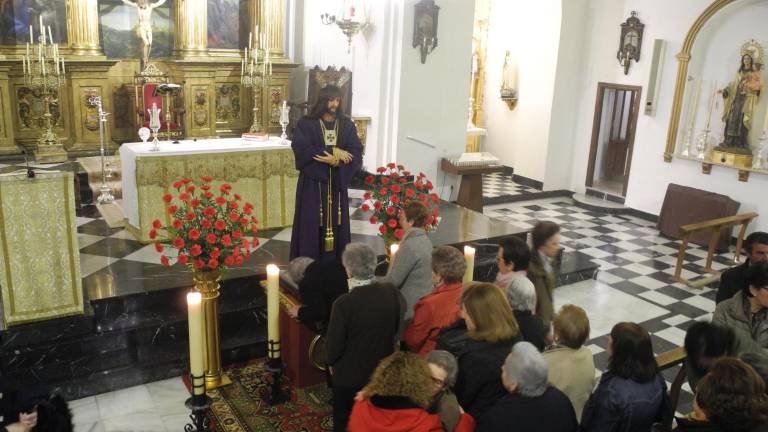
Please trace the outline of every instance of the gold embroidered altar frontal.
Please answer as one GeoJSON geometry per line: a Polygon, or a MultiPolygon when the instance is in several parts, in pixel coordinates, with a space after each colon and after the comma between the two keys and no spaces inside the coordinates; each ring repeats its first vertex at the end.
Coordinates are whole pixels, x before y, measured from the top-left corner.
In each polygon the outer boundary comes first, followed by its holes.
{"type": "MultiPolygon", "coordinates": [[[[160,219],[166,226],[171,223],[166,204],[161,197],[167,193],[176,193],[172,186],[174,182],[186,177],[193,178],[209,175],[215,179],[214,187],[223,182],[231,183],[234,191],[242,196],[244,201],[254,204],[259,229],[286,227],[292,224],[295,206],[297,172],[291,147],[285,145],[277,147],[271,145],[260,147],[240,147],[241,149],[229,147],[228,151],[214,152],[209,151],[191,154],[147,155],[139,153],[135,158],[135,177],[126,171],[126,162],[130,165],[130,160],[124,161],[124,195],[123,206],[126,213],[128,228],[137,239],[143,242],[150,242],[148,235],[153,220],[160,219]],[[131,203],[131,187],[125,184],[135,178],[136,208],[131,203]]],[[[229,139],[205,141],[230,141],[229,139]]]]}
{"type": "Polygon", "coordinates": [[[34,179],[28,179],[25,172],[0,176],[0,280],[3,310],[3,320],[6,326],[58,317],[83,313],[83,298],[80,271],[79,249],[76,228],[74,189],[74,177],[72,172],[38,172],[34,179]]]}

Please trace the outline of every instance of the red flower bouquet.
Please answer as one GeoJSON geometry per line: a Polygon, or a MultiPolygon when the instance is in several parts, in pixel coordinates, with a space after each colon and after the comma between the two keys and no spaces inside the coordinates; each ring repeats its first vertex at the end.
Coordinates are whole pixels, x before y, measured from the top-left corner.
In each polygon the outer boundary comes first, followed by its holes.
{"type": "Polygon", "coordinates": [[[164,254],[167,248],[177,249],[177,261],[197,271],[222,270],[235,265],[239,265],[250,258],[250,247],[258,244],[258,238],[247,238],[257,233],[257,219],[253,216],[254,206],[249,203],[243,203],[241,196],[231,191],[231,185],[222,182],[215,194],[211,176],[201,176],[202,182],[196,182],[190,179],[183,179],[172,184],[178,194],[167,194],[163,196],[171,222],[169,226],[163,226],[160,220],[153,221],[153,227],[148,236],[153,240],[160,237],[160,231],[165,233],[155,244],[156,251],[161,254],[161,264],[169,267],[172,258],[164,254]]]}
{"type": "Polygon", "coordinates": [[[389,244],[399,241],[404,235],[404,231],[399,224],[398,217],[406,203],[416,200],[422,202],[429,212],[425,229],[430,231],[437,228],[439,217],[438,203],[439,199],[438,194],[432,193],[433,185],[423,173],[414,176],[401,165],[390,163],[385,167],[379,167],[376,175],[370,175],[365,178],[365,184],[369,186],[369,191],[365,193],[363,203],[360,208],[364,212],[374,211],[370,219],[370,224],[379,224],[379,235],[389,244]]]}

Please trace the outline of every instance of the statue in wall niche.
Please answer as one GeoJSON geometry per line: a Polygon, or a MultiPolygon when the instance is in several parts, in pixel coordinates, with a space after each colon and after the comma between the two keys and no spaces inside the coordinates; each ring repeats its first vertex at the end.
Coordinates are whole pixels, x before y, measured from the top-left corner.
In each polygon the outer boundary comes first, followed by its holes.
{"type": "Polygon", "coordinates": [[[763,47],[753,40],[743,45],[741,51],[740,64],[736,74],[728,86],[719,91],[724,101],[724,107],[722,119],[725,123],[724,136],[723,142],[716,149],[727,152],[751,155],[748,136],[752,126],[754,113],[761,91],[764,86],[764,81],[762,77],[764,60],[764,54],[763,47]]]}
{"type": "Polygon", "coordinates": [[[149,57],[151,49],[153,33],[152,29],[151,20],[152,11],[156,8],[164,4],[167,0],[160,0],[153,4],[148,0],[139,0],[135,3],[128,0],[123,0],[124,3],[137,9],[138,20],[137,33],[142,42],[142,68],[146,67],[149,63],[149,57]]]}

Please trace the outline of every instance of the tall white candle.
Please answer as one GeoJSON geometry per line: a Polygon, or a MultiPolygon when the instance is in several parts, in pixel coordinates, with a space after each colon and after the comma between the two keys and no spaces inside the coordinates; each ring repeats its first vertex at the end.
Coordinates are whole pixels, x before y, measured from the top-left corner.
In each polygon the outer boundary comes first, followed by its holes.
{"type": "Polygon", "coordinates": [[[763,128],[761,133],[768,133],[768,110],[767,108],[764,121],[763,128]]]}
{"type": "Polygon", "coordinates": [[[43,24],[43,19],[42,15],[39,15],[39,19],[40,31],[44,39],[45,35],[45,30],[43,24]]]}
{"type": "Polygon", "coordinates": [[[464,254],[466,262],[466,269],[465,274],[463,280],[465,283],[473,281],[474,266],[475,260],[475,255],[476,249],[470,246],[464,246],[464,254]]]}
{"type": "Polygon", "coordinates": [[[692,131],[693,129],[698,109],[698,105],[702,83],[701,78],[697,78],[694,87],[694,92],[692,97],[691,102],[688,121],[688,129],[692,131]]]}
{"type": "MultiPolygon", "coordinates": [[[[710,128],[710,122],[716,99],[718,94],[717,81],[714,81],[713,89],[711,93],[710,103],[709,106],[707,118],[706,129],[709,130],[710,128]]],[[[730,97],[734,97],[736,95],[729,95],[730,97]]]]}
{"type": "Polygon", "coordinates": [[[33,35],[33,29],[32,25],[29,26],[30,44],[34,44],[33,35]]]}
{"type": "Polygon", "coordinates": [[[253,33],[251,32],[249,32],[249,36],[248,47],[249,51],[252,47],[252,41],[253,33]]]}
{"type": "Polygon", "coordinates": [[[189,349],[190,357],[190,372],[192,376],[193,394],[200,395],[205,392],[204,383],[204,361],[203,338],[203,314],[201,302],[202,298],[200,292],[191,292],[187,294],[188,316],[189,349]],[[197,382],[194,377],[199,377],[197,382]]]}
{"type": "Polygon", "coordinates": [[[50,26],[47,27],[49,38],[49,43],[53,43],[53,39],[51,30],[50,26]]]}
{"type": "MultiPolygon", "coordinates": [[[[268,341],[272,341],[276,342],[280,340],[279,325],[279,269],[275,264],[270,264],[266,267],[267,273],[267,307],[268,329],[268,341]]],[[[280,358],[280,351],[276,352],[268,352],[269,358],[280,358]]]]}

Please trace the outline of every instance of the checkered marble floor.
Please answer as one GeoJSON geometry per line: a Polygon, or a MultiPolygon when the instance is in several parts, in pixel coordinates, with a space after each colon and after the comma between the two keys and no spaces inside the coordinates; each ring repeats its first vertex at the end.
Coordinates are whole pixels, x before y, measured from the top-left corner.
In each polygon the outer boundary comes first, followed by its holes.
{"type": "Polygon", "coordinates": [[[537,192],[541,192],[533,188],[516,183],[512,180],[512,176],[499,173],[497,173],[483,175],[483,198],[494,198],[504,196],[512,196],[536,193],[537,192]]]}
{"type": "MultiPolygon", "coordinates": [[[[566,250],[577,250],[592,257],[601,267],[595,280],[589,280],[558,288],[555,293],[556,308],[569,303],[578,305],[586,310],[591,322],[591,335],[587,345],[595,355],[596,366],[600,372],[606,369],[608,360],[606,349],[610,330],[617,322],[628,321],[639,323],[651,333],[655,354],[682,346],[686,330],[696,321],[710,320],[715,307],[716,282],[699,289],[685,286],[672,280],[679,242],[660,235],[653,222],[626,215],[612,215],[587,210],[576,206],[571,198],[551,198],[484,207],[485,215],[512,223],[522,228],[531,228],[537,220],[551,220],[561,225],[562,245],[566,250]]],[[[691,245],[685,257],[682,276],[692,281],[707,275],[703,270],[707,251],[702,247],[691,245]]],[[[678,407],[679,412],[690,411],[692,395],[686,382],[678,407]]],[[[727,269],[732,259],[732,252],[715,256],[713,267],[717,270],[727,269]]],[[[670,384],[679,368],[673,368],[663,373],[670,384]]]]}

